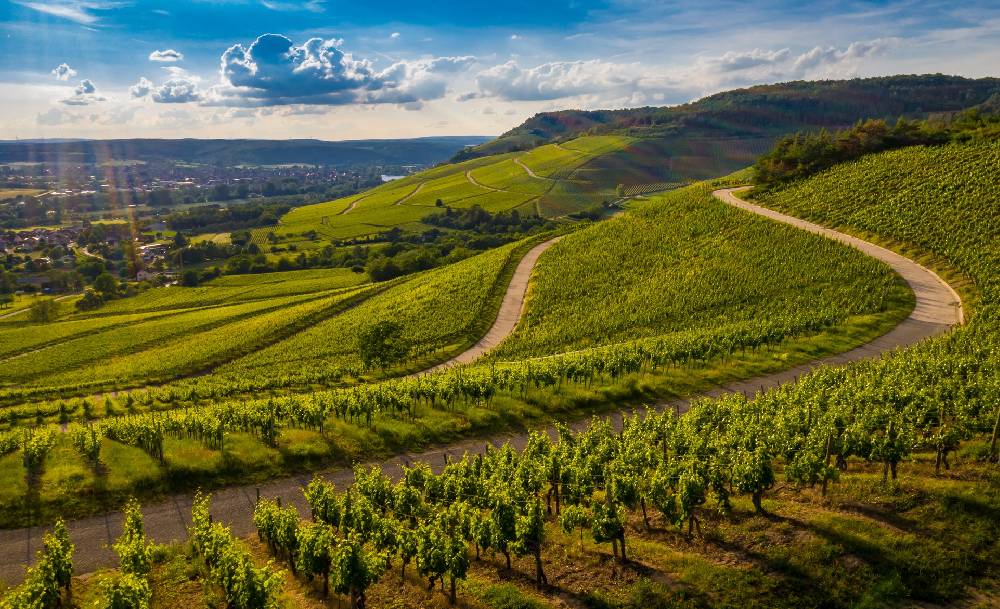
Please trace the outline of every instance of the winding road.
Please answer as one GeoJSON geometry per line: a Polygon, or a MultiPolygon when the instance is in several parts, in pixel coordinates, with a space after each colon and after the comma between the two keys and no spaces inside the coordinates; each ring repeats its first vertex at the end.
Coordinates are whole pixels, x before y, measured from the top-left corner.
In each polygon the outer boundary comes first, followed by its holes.
{"type": "Polygon", "coordinates": [[[523,315],[530,277],[539,257],[548,249],[564,237],[560,236],[538,244],[526,253],[516,267],[501,303],[496,319],[486,334],[469,349],[444,362],[419,373],[421,375],[446,369],[454,366],[473,362],[496,346],[512,333],[523,315]]]}
{"type": "MultiPolygon", "coordinates": [[[[962,306],[958,294],[934,273],[915,262],[879,246],[830,229],[742,201],[733,194],[736,189],[724,189],[712,193],[722,201],[749,212],[842,242],[890,265],[913,289],[917,303],[909,317],[883,336],[847,352],[827,357],[783,371],[723,385],[703,394],[710,397],[738,391],[749,396],[761,389],[792,381],[819,365],[841,365],[849,362],[877,357],[898,347],[907,346],[944,332],[963,321],[962,306]]],[[[231,526],[234,533],[243,536],[253,533],[252,512],[258,489],[261,496],[278,497],[307,514],[307,509],[300,489],[312,476],[304,474],[261,484],[222,489],[213,493],[212,512],[216,520],[231,526]]],[[[445,367],[474,360],[494,346],[513,331],[523,312],[529,277],[539,256],[556,242],[557,238],[536,246],[521,260],[508,287],[497,319],[485,337],[467,351],[437,367],[445,367]]],[[[110,545],[122,530],[122,514],[115,512],[69,522],[69,529],[76,548],[76,573],[89,573],[99,568],[118,564],[110,545]]],[[[487,443],[498,445],[508,441],[519,449],[526,441],[525,433],[512,433],[470,439],[417,453],[408,453],[377,462],[389,476],[397,477],[405,466],[415,461],[424,461],[439,469],[450,455],[481,452],[487,443]]],[[[191,494],[179,494],[144,508],[146,530],[155,541],[162,543],[186,539],[192,499],[191,494]]],[[[25,564],[33,561],[35,552],[40,546],[43,527],[0,531],[0,579],[12,583],[21,581],[25,564]]],[[[341,487],[351,482],[352,474],[350,468],[336,468],[322,473],[341,487]]],[[[685,409],[691,398],[658,403],[650,407],[685,409]]],[[[569,424],[573,429],[584,429],[590,422],[585,417],[569,424]]],[[[621,426],[621,412],[612,415],[613,424],[621,426]]],[[[555,433],[550,425],[545,431],[555,433]]]]}
{"type": "Polygon", "coordinates": [[[522,162],[520,158],[514,158],[514,163],[518,165],[525,170],[528,175],[533,178],[541,180],[554,181],[554,179],[546,176],[540,176],[535,173],[531,168],[522,162]]]}

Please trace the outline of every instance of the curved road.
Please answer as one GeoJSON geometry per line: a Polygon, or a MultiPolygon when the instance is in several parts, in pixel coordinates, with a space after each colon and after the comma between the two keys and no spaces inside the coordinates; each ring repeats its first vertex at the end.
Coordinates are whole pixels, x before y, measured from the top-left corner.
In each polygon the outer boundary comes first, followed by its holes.
{"type": "Polygon", "coordinates": [[[541,180],[554,181],[554,179],[546,176],[540,176],[535,173],[532,169],[522,162],[520,158],[514,158],[514,163],[518,165],[525,170],[528,175],[533,178],[541,180]]]}
{"type": "Polygon", "coordinates": [[[489,186],[485,185],[477,181],[472,175],[471,170],[466,170],[465,175],[469,183],[475,186],[489,191],[496,192],[508,192],[489,186]]]}
{"type": "Polygon", "coordinates": [[[472,362],[491,350],[511,334],[523,315],[530,277],[539,257],[548,249],[564,237],[560,236],[541,243],[529,250],[520,261],[514,272],[503,299],[495,321],[486,334],[469,349],[446,361],[416,374],[421,375],[472,362]]]}
{"type": "MultiPolygon", "coordinates": [[[[840,365],[853,361],[878,357],[885,352],[940,334],[963,321],[961,302],[956,293],[934,273],[903,256],[857,238],[742,201],[731,194],[735,189],[724,189],[714,192],[716,197],[729,204],[753,213],[840,241],[888,264],[909,283],[916,297],[916,305],[910,316],[887,334],[855,349],[779,372],[719,386],[703,395],[711,397],[730,392],[741,392],[750,396],[759,390],[795,380],[799,376],[820,365],[840,365]]],[[[253,532],[252,511],[258,488],[261,496],[280,497],[287,504],[295,505],[303,515],[308,512],[300,489],[312,476],[304,475],[271,481],[259,486],[232,487],[213,492],[212,513],[216,519],[230,526],[236,535],[248,535],[253,532]]],[[[75,566],[78,573],[88,573],[98,568],[118,564],[110,545],[122,530],[122,514],[115,512],[69,522],[69,529],[76,548],[75,566]]],[[[498,445],[508,441],[519,448],[525,444],[526,433],[512,433],[471,439],[413,454],[403,454],[377,463],[392,477],[400,475],[403,467],[415,461],[424,461],[439,469],[449,456],[482,451],[486,443],[498,445]]],[[[186,539],[190,520],[191,494],[180,494],[144,508],[146,530],[155,541],[162,543],[186,539]]],[[[0,579],[12,584],[22,579],[25,565],[32,561],[41,541],[42,527],[0,531],[0,579]]],[[[533,248],[519,265],[501,307],[501,314],[487,336],[497,337],[514,329],[522,311],[527,280],[538,256],[556,241],[551,240],[533,248]]],[[[350,483],[352,476],[350,468],[339,468],[322,473],[341,487],[350,483]]],[[[658,403],[650,408],[674,408],[683,412],[691,398],[658,403]]],[[[457,359],[469,354],[469,360],[489,349],[485,339],[457,359]]],[[[589,417],[569,423],[572,428],[581,429],[589,425],[589,417]]],[[[614,423],[620,427],[622,412],[611,415],[614,423]]],[[[543,429],[552,435],[555,429],[550,426],[543,429]]]]}

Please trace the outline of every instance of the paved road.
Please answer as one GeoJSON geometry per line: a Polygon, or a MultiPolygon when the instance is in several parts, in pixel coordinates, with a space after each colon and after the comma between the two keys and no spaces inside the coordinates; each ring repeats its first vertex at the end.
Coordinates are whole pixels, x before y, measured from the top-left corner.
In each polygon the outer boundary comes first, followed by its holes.
{"type": "MultiPolygon", "coordinates": [[[[841,365],[854,361],[875,358],[898,347],[910,345],[939,334],[962,322],[961,300],[947,284],[926,268],[897,254],[854,237],[741,201],[727,188],[713,194],[727,203],[754,213],[841,241],[887,263],[909,283],[916,297],[916,305],[910,316],[885,335],[853,350],[805,364],[780,372],[720,386],[702,395],[710,397],[734,391],[750,395],[760,390],[793,381],[819,365],[841,365]]],[[[285,504],[295,505],[303,515],[308,512],[299,487],[309,482],[309,474],[269,482],[261,485],[229,488],[214,492],[212,512],[216,519],[229,525],[237,536],[253,534],[252,511],[257,492],[266,497],[281,497],[285,504]]],[[[76,548],[76,571],[83,574],[117,562],[109,544],[121,533],[122,516],[118,512],[73,521],[68,525],[76,548]]],[[[409,453],[378,462],[388,475],[397,477],[405,465],[417,461],[429,462],[438,471],[447,457],[482,451],[486,444],[499,445],[507,441],[518,447],[523,446],[527,434],[511,433],[471,439],[413,454],[409,453]]],[[[154,540],[161,543],[186,539],[190,520],[191,494],[178,494],[163,502],[143,507],[147,530],[154,540]]],[[[43,528],[33,527],[0,532],[0,578],[12,584],[21,580],[24,568],[39,547],[43,528]]],[[[352,476],[350,469],[340,468],[324,472],[325,476],[342,487],[350,483],[352,476]]],[[[681,412],[686,409],[689,399],[657,403],[650,408],[674,408],[681,412]]],[[[584,429],[590,420],[582,419],[569,423],[573,429],[584,429]]],[[[611,416],[615,425],[620,426],[621,412],[611,416]]],[[[544,430],[554,434],[552,426],[544,430]]],[[[522,277],[526,287],[528,277],[522,277]]]]}

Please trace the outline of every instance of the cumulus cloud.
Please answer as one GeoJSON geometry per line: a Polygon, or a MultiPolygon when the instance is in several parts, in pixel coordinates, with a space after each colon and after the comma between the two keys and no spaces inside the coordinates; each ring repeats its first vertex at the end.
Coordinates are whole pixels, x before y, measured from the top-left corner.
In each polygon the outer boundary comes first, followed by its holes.
{"type": "Polygon", "coordinates": [[[838,49],[834,47],[816,47],[796,57],[793,66],[793,71],[798,74],[804,74],[814,70],[846,65],[853,66],[860,60],[882,54],[898,42],[894,39],[877,39],[871,41],[861,42],[854,42],[844,49],[838,49]]]}
{"type": "Polygon", "coordinates": [[[400,32],[393,32],[390,34],[390,38],[393,39],[397,39],[401,36],[400,32]]]}
{"type": "Polygon", "coordinates": [[[67,81],[71,78],[77,75],[77,71],[73,69],[66,63],[62,63],[50,72],[58,80],[63,81],[67,81]]]}
{"type": "Polygon", "coordinates": [[[790,55],[790,51],[787,47],[779,50],[766,51],[757,48],[747,52],[729,52],[709,62],[717,66],[719,70],[724,72],[742,70],[764,65],[773,65],[785,61],[790,55]]]}
{"type": "Polygon", "coordinates": [[[171,104],[195,102],[202,100],[202,93],[199,89],[198,84],[195,80],[182,77],[174,77],[167,80],[158,86],[143,76],[138,82],[129,88],[130,98],[139,99],[149,96],[154,102],[171,104]]]}
{"type": "Polygon", "coordinates": [[[98,95],[96,85],[90,79],[85,79],[74,89],[74,93],[71,97],[61,100],[61,103],[74,106],[82,106],[104,101],[107,99],[98,95]]]}
{"type": "Polygon", "coordinates": [[[701,57],[685,69],[659,70],[638,64],[622,64],[600,60],[551,62],[532,67],[523,67],[515,59],[482,70],[475,75],[475,89],[455,96],[456,102],[492,98],[510,101],[550,101],[574,97],[583,108],[605,105],[629,105],[679,103],[722,89],[761,83],[803,78],[848,77],[855,73],[864,61],[882,53],[898,42],[893,39],[854,42],[846,47],[816,47],[796,55],[789,48],[730,51],[719,56],[701,57]]]}
{"type": "Polygon", "coordinates": [[[148,58],[150,61],[159,62],[175,62],[183,60],[184,56],[181,52],[171,49],[166,49],[164,50],[156,50],[151,53],[148,58]]]}
{"type": "Polygon", "coordinates": [[[196,83],[191,80],[182,78],[173,78],[168,80],[152,91],[152,98],[154,102],[161,103],[185,103],[199,101],[201,98],[201,94],[196,83]]]}
{"type": "Polygon", "coordinates": [[[155,85],[148,79],[142,76],[137,83],[129,88],[130,98],[137,99],[145,97],[151,93],[155,85]]]}
{"type": "Polygon", "coordinates": [[[221,85],[212,89],[212,103],[223,105],[262,106],[296,104],[321,105],[338,105],[359,103],[376,104],[380,103],[413,104],[444,97],[447,87],[447,76],[467,68],[475,60],[471,57],[451,57],[397,62],[378,72],[369,60],[355,58],[341,48],[342,40],[313,38],[298,46],[285,36],[265,33],[247,47],[237,43],[225,51],[221,59],[221,85]]]}
{"type": "Polygon", "coordinates": [[[630,93],[636,89],[640,80],[635,67],[596,60],[568,62],[551,62],[532,68],[522,68],[516,61],[512,60],[479,72],[475,79],[478,90],[476,94],[465,94],[459,98],[465,100],[475,97],[493,97],[513,101],[529,101],[552,100],[583,95],[630,93]]]}

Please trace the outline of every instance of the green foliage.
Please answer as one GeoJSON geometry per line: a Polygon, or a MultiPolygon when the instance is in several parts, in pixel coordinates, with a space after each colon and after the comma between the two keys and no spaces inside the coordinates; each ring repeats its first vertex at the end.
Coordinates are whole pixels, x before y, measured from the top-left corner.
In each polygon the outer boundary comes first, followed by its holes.
{"type": "Polygon", "coordinates": [[[203,558],[213,581],[221,587],[229,607],[233,609],[276,609],[279,605],[279,597],[282,585],[282,575],[269,566],[255,567],[249,553],[242,549],[226,527],[212,522],[209,513],[209,498],[199,493],[195,497],[192,510],[192,539],[195,549],[203,558]]]}
{"type": "Polygon", "coordinates": [[[101,438],[97,428],[92,425],[88,424],[74,427],[70,432],[73,445],[77,451],[91,467],[97,467],[100,462],[101,438]]]}
{"type": "Polygon", "coordinates": [[[64,592],[69,593],[73,572],[72,557],[75,549],[71,542],[64,522],[60,519],[55,524],[52,531],[43,537],[43,546],[37,555],[36,564],[27,570],[25,582],[0,599],[0,609],[52,609],[62,606],[64,592]]]}
{"type": "Polygon", "coordinates": [[[107,581],[104,588],[105,599],[100,609],[149,609],[152,595],[150,584],[146,578],[135,574],[125,573],[107,581]]]}
{"type": "Polygon", "coordinates": [[[908,121],[901,119],[891,127],[882,120],[869,120],[856,124],[853,128],[832,134],[825,130],[815,133],[800,133],[779,139],[771,151],[756,160],[754,180],[760,189],[806,177],[834,165],[874,152],[916,145],[939,145],[947,142],[991,135],[995,138],[1000,134],[1000,115],[983,115],[974,110],[961,114],[949,121],[908,121]]]}
{"type": "Polygon", "coordinates": [[[130,499],[126,505],[124,511],[123,533],[114,544],[114,549],[119,558],[121,572],[144,578],[150,571],[152,559],[152,548],[146,539],[140,506],[134,499],[130,499]]]}
{"type": "Polygon", "coordinates": [[[44,467],[46,458],[56,443],[56,433],[50,429],[40,429],[33,431],[24,430],[21,442],[22,460],[28,480],[32,484],[40,477],[44,467]]]}
{"type": "Polygon", "coordinates": [[[363,547],[363,543],[358,536],[352,534],[336,543],[331,560],[331,581],[334,591],[341,594],[349,594],[352,600],[352,606],[361,609],[365,609],[365,597],[367,589],[379,580],[386,567],[385,559],[379,554],[367,551],[363,547]]]}
{"type": "Polygon", "coordinates": [[[48,323],[54,321],[58,316],[58,304],[54,299],[48,298],[36,298],[29,307],[28,312],[29,320],[34,323],[48,323]]]}
{"type": "Polygon", "coordinates": [[[366,368],[378,367],[384,369],[404,360],[410,350],[410,345],[405,341],[403,327],[399,323],[388,320],[383,320],[372,325],[358,333],[358,350],[360,358],[366,368]]]}

